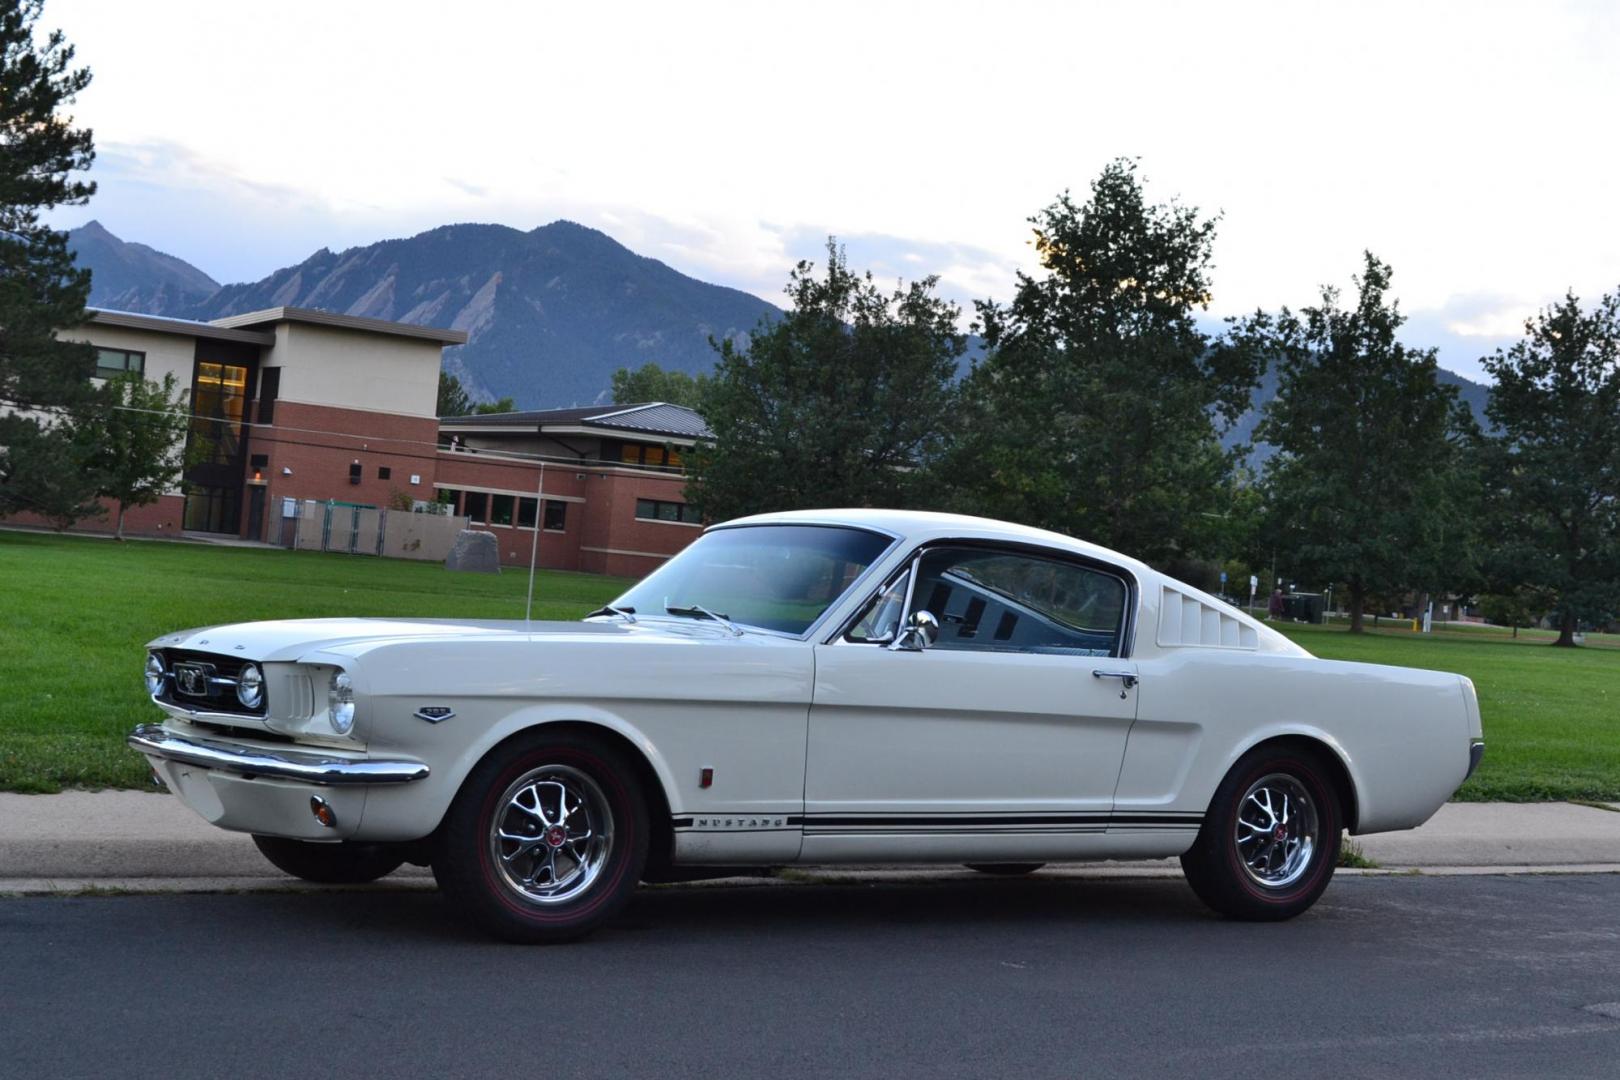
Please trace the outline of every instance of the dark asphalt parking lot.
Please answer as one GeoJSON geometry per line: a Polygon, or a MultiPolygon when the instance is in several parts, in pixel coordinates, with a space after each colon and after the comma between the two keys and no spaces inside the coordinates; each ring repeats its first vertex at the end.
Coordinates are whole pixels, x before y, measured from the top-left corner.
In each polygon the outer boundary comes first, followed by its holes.
{"type": "Polygon", "coordinates": [[[8,898],[0,901],[0,1076],[262,1076],[523,1074],[540,1077],[879,1076],[883,1077],[1324,1076],[1615,1077],[1620,1067],[1620,876],[1341,877],[1314,911],[1287,925],[1243,925],[1211,917],[1179,880],[982,879],[965,875],[921,882],[673,887],[642,890],[621,923],[579,945],[529,949],[490,943],[454,921],[436,893],[416,891],[8,898]]]}

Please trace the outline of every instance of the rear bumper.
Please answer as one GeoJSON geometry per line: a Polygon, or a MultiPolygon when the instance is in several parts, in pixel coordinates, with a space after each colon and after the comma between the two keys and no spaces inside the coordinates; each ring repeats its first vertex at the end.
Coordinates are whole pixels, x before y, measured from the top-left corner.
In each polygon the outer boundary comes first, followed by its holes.
{"type": "Polygon", "coordinates": [[[1484,739],[1475,739],[1470,746],[1468,769],[1464,779],[1465,781],[1474,774],[1482,760],[1485,749],[1484,739]]]}
{"type": "Polygon", "coordinates": [[[157,723],[138,726],[127,739],[129,745],[150,758],[229,773],[243,777],[288,780],[323,786],[409,783],[429,776],[429,767],[424,763],[405,760],[380,760],[348,758],[313,750],[250,748],[224,742],[175,734],[157,723]]]}

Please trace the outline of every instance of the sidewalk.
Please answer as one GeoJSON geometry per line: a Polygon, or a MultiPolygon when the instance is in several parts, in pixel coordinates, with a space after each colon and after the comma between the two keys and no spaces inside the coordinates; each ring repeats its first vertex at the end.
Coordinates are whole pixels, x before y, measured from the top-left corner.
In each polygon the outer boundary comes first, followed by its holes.
{"type": "MultiPolygon", "coordinates": [[[[295,883],[265,861],[247,836],[213,828],[170,795],[133,790],[35,795],[0,794],[0,892],[56,892],[98,887],[161,891],[291,887],[295,883]]],[[[1363,853],[1387,872],[1423,871],[1439,873],[1620,872],[1620,812],[1567,803],[1513,804],[1451,803],[1420,829],[1356,838],[1363,853]]],[[[1082,876],[1154,876],[1181,873],[1174,859],[1139,863],[1065,864],[1059,871],[1082,876]]],[[[926,868],[839,869],[838,875],[913,876],[954,871],[926,868]]],[[[426,886],[432,882],[427,870],[407,866],[388,879],[394,884],[426,886]]]]}

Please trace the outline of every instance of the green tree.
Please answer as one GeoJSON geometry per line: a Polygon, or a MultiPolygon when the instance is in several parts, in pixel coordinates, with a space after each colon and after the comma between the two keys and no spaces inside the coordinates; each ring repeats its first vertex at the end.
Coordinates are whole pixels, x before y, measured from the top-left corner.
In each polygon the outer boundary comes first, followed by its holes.
{"type": "Polygon", "coordinates": [[[706,421],[715,438],[694,448],[688,496],[712,520],[777,509],[841,506],[912,506],[926,500],[925,471],[948,425],[954,373],[967,341],[957,328],[959,308],[935,296],[936,278],[900,285],[888,294],[870,276],[851,272],[835,239],[829,238],[824,276],[816,277],[812,262],[799,262],[786,286],[792,309],[779,319],[761,322],[744,349],[729,340],[713,343],[721,355],[704,400],[706,421]]]}
{"type": "Polygon", "coordinates": [[[1290,577],[1319,582],[1341,582],[1347,590],[1351,632],[1361,632],[1368,595],[1466,580],[1470,537],[1465,447],[1475,424],[1453,388],[1437,383],[1435,350],[1407,348],[1395,336],[1404,319],[1388,293],[1391,270],[1369,252],[1365,255],[1355,308],[1341,308],[1337,289],[1323,287],[1321,305],[1294,314],[1285,308],[1275,320],[1257,313],[1240,332],[1267,341],[1279,367],[1279,388],[1257,430],[1258,438],[1278,448],[1263,474],[1268,510],[1259,544],[1274,546],[1290,577]]]}
{"type": "Polygon", "coordinates": [[[1503,593],[1490,593],[1479,596],[1479,606],[1484,617],[1491,623],[1512,627],[1513,637],[1518,637],[1519,628],[1536,624],[1553,606],[1554,598],[1542,590],[1528,586],[1522,586],[1503,593]]]}
{"type": "Polygon", "coordinates": [[[1495,540],[1489,562],[1494,581],[1537,587],[1551,594],[1559,625],[1558,646],[1571,646],[1580,620],[1601,621],[1620,609],[1620,292],[1604,296],[1586,313],[1573,293],[1527,322],[1524,340],[1481,361],[1495,381],[1486,411],[1497,431],[1485,441],[1488,515],[1495,540]]]}
{"type": "Polygon", "coordinates": [[[452,417],[468,415],[471,411],[471,399],[457,376],[447,373],[441,369],[439,379],[436,413],[437,417],[452,417]]]}
{"type": "Polygon", "coordinates": [[[650,402],[663,402],[680,405],[701,411],[703,398],[710,380],[706,374],[693,375],[676,369],[664,370],[657,363],[649,362],[638,369],[620,368],[612,375],[611,394],[614,403],[623,404],[650,402]]]}
{"type": "Polygon", "coordinates": [[[89,273],[75,267],[64,236],[40,223],[41,213],[54,207],[85,203],[95,186],[72,175],[88,168],[93,159],[92,132],[57,114],[91,81],[88,68],[71,68],[74,51],[57,30],[37,44],[34,33],[41,0],[5,0],[0,3],[0,516],[26,510],[41,513],[63,527],[97,511],[88,457],[94,446],[83,426],[97,395],[88,380],[94,369],[94,352],[87,344],[58,341],[57,332],[83,323],[90,284],[89,273]]]}
{"type": "Polygon", "coordinates": [[[1240,347],[1211,349],[1193,314],[1208,303],[1214,221],[1201,219],[1195,208],[1147,203],[1134,163],[1119,159],[1103,169],[1083,206],[1065,195],[1030,219],[1043,276],[1019,275],[1014,298],[1005,308],[989,301],[977,305],[987,354],[964,382],[964,406],[944,468],[961,508],[1081,536],[1151,561],[1193,555],[1221,555],[1221,523],[1231,507],[1234,455],[1220,448],[1215,422],[1232,422],[1245,408],[1259,368],[1254,352],[1240,347]]]}
{"type": "Polygon", "coordinates": [[[478,415],[486,415],[507,413],[517,411],[513,397],[507,396],[492,402],[482,402],[475,405],[472,412],[478,415]]]}
{"type": "Polygon", "coordinates": [[[183,449],[190,422],[185,390],[178,387],[174,374],[166,373],[161,382],[147,380],[133,371],[109,381],[101,416],[96,424],[96,452],[91,463],[97,477],[99,496],[117,500],[115,538],[122,540],[126,508],[150,504],[177,484],[185,464],[183,449]]]}

